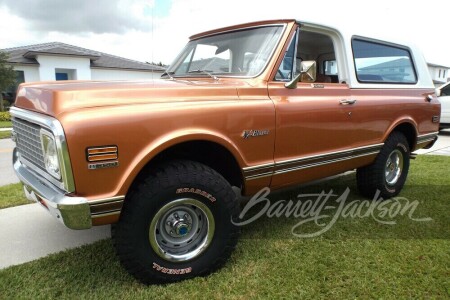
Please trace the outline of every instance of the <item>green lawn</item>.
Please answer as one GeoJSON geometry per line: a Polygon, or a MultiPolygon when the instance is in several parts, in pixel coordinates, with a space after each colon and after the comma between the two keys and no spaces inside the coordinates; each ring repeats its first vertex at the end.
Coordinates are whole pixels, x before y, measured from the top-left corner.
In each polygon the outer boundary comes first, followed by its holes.
{"type": "MultiPolygon", "coordinates": [[[[450,157],[420,156],[412,162],[408,181],[397,202],[418,203],[411,218],[418,219],[429,218],[433,220],[420,222],[411,220],[407,213],[390,218],[382,214],[387,212],[381,208],[370,217],[357,218],[341,217],[323,234],[314,238],[296,238],[291,233],[292,227],[303,220],[295,217],[263,218],[243,227],[240,241],[229,262],[219,271],[207,277],[193,279],[175,284],[146,286],[137,282],[122,269],[114,253],[111,241],[106,240],[46,257],[36,261],[0,270],[0,299],[51,299],[55,298],[84,299],[188,299],[203,298],[221,299],[225,297],[236,299],[262,298],[267,299],[300,299],[383,298],[448,299],[450,295],[450,157]],[[396,222],[392,225],[383,225],[374,219],[396,222]]],[[[361,199],[356,192],[354,173],[331,181],[268,196],[273,201],[294,199],[299,195],[333,191],[337,195],[342,195],[348,186],[351,192],[345,203],[361,199]]],[[[327,204],[330,208],[323,210],[321,222],[329,224],[340,203],[330,200],[327,204]]],[[[309,222],[300,228],[303,233],[312,233],[324,228],[309,222]]]]}
{"type": "Polygon", "coordinates": [[[10,121],[0,121],[0,128],[12,128],[12,122],[10,121]]]}
{"type": "Polygon", "coordinates": [[[11,131],[9,130],[7,131],[0,131],[0,139],[4,139],[12,137],[11,136],[11,131]]]}
{"type": "Polygon", "coordinates": [[[31,203],[30,201],[25,198],[21,182],[16,184],[12,184],[0,187],[0,209],[31,203]]]}

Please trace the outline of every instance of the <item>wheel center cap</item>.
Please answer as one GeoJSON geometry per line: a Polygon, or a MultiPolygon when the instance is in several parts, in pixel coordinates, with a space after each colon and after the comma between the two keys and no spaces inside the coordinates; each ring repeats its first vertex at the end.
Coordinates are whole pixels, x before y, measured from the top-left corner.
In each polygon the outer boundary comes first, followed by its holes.
{"type": "Polygon", "coordinates": [[[177,235],[181,236],[185,236],[189,231],[189,226],[187,224],[183,223],[180,223],[176,225],[176,231],[177,235]]]}
{"type": "Polygon", "coordinates": [[[395,165],[392,163],[391,162],[388,168],[391,172],[395,170],[395,165]]]}

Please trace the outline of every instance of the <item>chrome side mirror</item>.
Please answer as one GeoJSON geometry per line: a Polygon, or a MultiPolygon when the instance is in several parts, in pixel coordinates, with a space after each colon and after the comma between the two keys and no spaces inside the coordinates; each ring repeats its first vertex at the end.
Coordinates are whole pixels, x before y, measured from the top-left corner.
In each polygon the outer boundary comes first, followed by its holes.
{"type": "Polygon", "coordinates": [[[299,81],[304,82],[315,82],[316,78],[316,72],[317,66],[316,61],[302,61],[301,64],[301,73],[296,76],[289,82],[285,84],[285,87],[290,89],[294,89],[296,88],[299,81]]]}

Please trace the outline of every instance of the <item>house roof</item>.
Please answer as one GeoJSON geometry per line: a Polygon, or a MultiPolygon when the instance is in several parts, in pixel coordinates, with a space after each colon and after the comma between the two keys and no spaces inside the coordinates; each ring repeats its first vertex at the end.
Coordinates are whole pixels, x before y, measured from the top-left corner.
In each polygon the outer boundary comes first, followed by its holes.
{"type": "Polygon", "coordinates": [[[426,64],[430,67],[435,67],[447,69],[450,69],[450,67],[442,65],[432,63],[428,63],[426,64]]]}
{"type": "Polygon", "coordinates": [[[142,70],[165,71],[164,67],[157,66],[152,64],[144,63],[105,53],[67,44],[59,42],[50,42],[52,43],[47,43],[24,46],[11,48],[1,49],[0,50],[9,54],[8,62],[12,64],[39,65],[38,61],[36,59],[37,55],[53,55],[58,56],[81,57],[89,58],[90,60],[91,68],[108,68],[134,70],[142,70]]]}

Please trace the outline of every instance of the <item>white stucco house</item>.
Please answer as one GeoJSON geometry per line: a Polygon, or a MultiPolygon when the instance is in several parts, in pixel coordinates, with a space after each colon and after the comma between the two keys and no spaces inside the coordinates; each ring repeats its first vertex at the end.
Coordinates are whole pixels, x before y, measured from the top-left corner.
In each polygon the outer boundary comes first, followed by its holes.
{"type": "Polygon", "coordinates": [[[159,78],[164,71],[163,67],[136,61],[59,42],[48,43],[25,46],[12,48],[0,49],[0,51],[8,53],[9,57],[8,61],[23,79],[24,82],[60,80],[115,80],[144,79],[159,78]]]}
{"type": "Polygon", "coordinates": [[[434,84],[437,88],[438,87],[447,82],[450,77],[450,67],[429,63],[427,64],[428,68],[434,84]]]}
{"type": "MultiPolygon", "coordinates": [[[[12,48],[0,49],[0,51],[5,52],[9,55],[8,63],[12,65],[17,75],[17,84],[24,82],[63,80],[122,80],[145,79],[159,78],[165,70],[165,68],[120,57],[59,42],[53,42],[12,48]]],[[[11,102],[15,96],[15,86],[11,90],[4,93],[4,97],[11,102]]]]}

